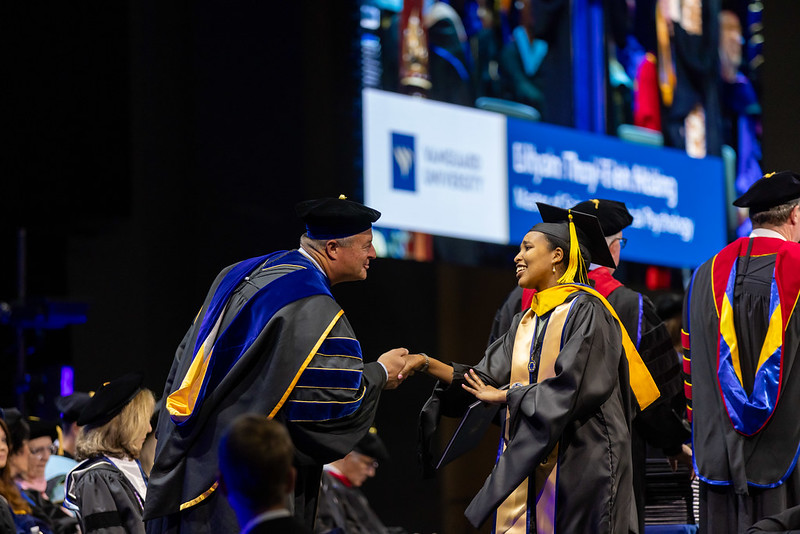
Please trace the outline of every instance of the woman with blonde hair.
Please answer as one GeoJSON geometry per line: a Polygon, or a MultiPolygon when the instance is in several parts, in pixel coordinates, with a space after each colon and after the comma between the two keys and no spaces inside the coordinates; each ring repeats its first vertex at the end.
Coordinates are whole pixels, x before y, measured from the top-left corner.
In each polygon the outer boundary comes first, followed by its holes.
{"type": "Polygon", "coordinates": [[[68,474],[65,504],[78,512],[85,534],[101,531],[108,532],[145,533],[142,517],[147,487],[147,478],[142,469],[138,459],[146,436],[151,429],[150,418],[155,402],[152,392],[141,387],[142,374],[129,374],[105,384],[97,391],[81,414],[77,424],[83,426],[77,441],[77,458],[83,461],[68,474]]]}

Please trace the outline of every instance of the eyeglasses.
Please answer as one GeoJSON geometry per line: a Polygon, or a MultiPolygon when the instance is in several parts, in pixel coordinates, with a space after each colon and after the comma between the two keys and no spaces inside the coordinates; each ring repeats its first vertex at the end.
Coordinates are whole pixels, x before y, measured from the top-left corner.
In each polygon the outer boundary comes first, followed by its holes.
{"type": "Polygon", "coordinates": [[[620,237],[615,240],[620,242],[620,249],[624,249],[626,246],[628,240],[624,237],[620,237]]]}
{"type": "Polygon", "coordinates": [[[356,453],[358,461],[362,463],[366,467],[371,467],[377,470],[379,466],[379,462],[368,456],[360,453],[356,453]]]}
{"type": "Polygon", "coordinates": [[[29,448],[30,455],[36,456],[42,458],[49,455],[57,453],[58,450],[57,445],[54,444],[49,446],[43,446],[35,448],[29,448]]]}

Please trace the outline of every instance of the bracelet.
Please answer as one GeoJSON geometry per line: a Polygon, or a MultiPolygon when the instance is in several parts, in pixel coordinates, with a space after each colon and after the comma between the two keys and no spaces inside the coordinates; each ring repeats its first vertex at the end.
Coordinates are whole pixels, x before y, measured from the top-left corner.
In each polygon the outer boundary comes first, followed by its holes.
{"type": "Polygon", "coordinates": [[[430,359],[428,355],[424,353],[418,353],[425,357],[425,361],[424,365],[420,368],[417,370],[424,373],[429,367],[430,359]]]}

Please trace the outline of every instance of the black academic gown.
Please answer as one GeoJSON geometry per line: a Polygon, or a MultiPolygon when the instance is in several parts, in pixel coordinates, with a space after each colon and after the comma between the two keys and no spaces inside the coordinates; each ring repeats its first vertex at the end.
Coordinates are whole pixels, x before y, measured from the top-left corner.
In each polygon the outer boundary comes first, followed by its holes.
{"type": "Polygon", "coordinates": [[[640,532],[644,531],[645,522],[647,445],[663,450],[666,455],[675,455],[681,452],[681,445],[691,437],[688,426],[675,410],[682,413],[685,401],[680,364],[669,334],[659,318],[650,299],[618,282],[604,266],[591,270],[588,277],[595,283],[595,288],[609,301],[632,340],[659,389],[661,397],[644,411],[634,410],[632,448],[634,491],[640,532]]]}
{"type": "MultiPolygon", "coordinates": [[[[345,456],[368,430],[373,421],[380,393],[387,380],[383,367],[378,362],[363,363],[354,332],[336,301],[328,294],[316,294],[292,302],[278,309],[263,327],[255,340],[204,401],[189,425],[176,425],[165,409],[161,412],[156,430],[158,441],[155,463],[151,473],[145,515],[148,532],[192,532],[205,533],[226,532],[236,528],[236,518],[226,501],[216,490],[217,448],[223,432],[238,415],[249,412],[269,414],[280,404],[280,410],[273,416],[286,424],[296,448],[295,466],[298,472],[295,491],[294,515],[309,527],[313,526],[322,465],[345,456]],[[293,387],[307,379],[310,368],[322,375],[328,370],[345,372],[357,379],[353,390],[311,386],[300,388],[293,387]],[[338,337],[358,347],[357,357],[320,354],[316,350],[323,344],[338,337]],[[295,411],[303,406],[322,409],[345,405],[354,407],[352,413],[344,415],[305,414],[295,411]]],[[[290,251],[272,262],[267,270],[259,266],[238,285],[229,299],[219,331],[223,332],[251,299],[262,290],[299,269],[324,277],[315,266],[297,251],[290,251]],[[293,265],[275,267],[285,261],[293,265]]],[[[178,388],[187,372],[202,319],[217,288],[232,266],[220,273],[210,290],[201,312],[179,346],[164,392],[165,397],[178,388]]]]}
{"type": "Polygon", "coordinates": [[[747,530],[747,534],[760,534],[768,532],[772,532],[786,534],[800,534],[800,506],[795,506],[775,515],[769,516],[759,521],[747,530]]]}
{"type": "Polygon", "coordinates": [[[78,519],[68,514],[57,504],[52,502],[39,491],[32,489],[24,490],[20,489],[21,494],[31,507],[31,512],[30,516],[37,522],[42,524],[47,530],[56,534],[74,534],[79,532],[79,524],[78,519]]]}
{"type": "Polygon", "coordinates": [[[319,534],[334,533],[359,534],[400,534],[406,532],[402,528],[386,527],[369,504],[368,500],[360,488],[354,487],[344,482],[331,473],[324,471],[322,477],[322,481],[315,532],[319,534]]]}
{"type": "MultiPolygon", "coordinates": [[[[536,383],[535,375],[530,385],[509,388],[508,395],[510,441],[484,485],[466,510],[465,515],[476,526],[492,516],[498,506],[548,455],[558,442],[558,470],[555,527],[554,532],[628,533],[633,505],[630,448],[631,403],[627,361],[623,352],[619,326],[601,302],[591,294],[571,294],[566,301],[575,299],[563,329],[563,343],[555,364],[555,376],[536,383]]],[[[454,363],[454,378],[450,387],[439,383],[421,414],[423,432],[428,433],[439,415],[459,416],[474,399],[462,389],[463,377],[470,367],[454,363]]],[[[495,387],[509,385],[516,331],[524,314],[517,314],[508,332],[488,348],[484,357],[474,368],[485,382],[495,387]]],[[[529,505],[531,526],[529,532],[535,532],[535,507],[529,505]]],[[[541,357],[541,345],[536,345],[532,356],[537,362],[541,357]]]]}
{"type": "Polygon", "coordinates": [[[75,467],[68,475],[65,490],[65,503],[71,508],[77,510],[81,521],[81,526],[83,534],[144,534],[145,530],[142,515],[144,502],[126,476],[114,465],[102,457],[88,459],[75,467]]]}
{"type": "MultiPolygon", "coordinates": [[[[800,314],[794,309],[800,287],[800,245],[772,238],[760,237],[739,239],[697,269],[687,295],[684,317],[684,344],[691,374],[686,379],[691,385],[690,406],[692,417],[695,466],[700,481],[700,531],[711,534],[743,531],[760,519],[800,504],[800,474],[796,468],[796,460],[800,445],[800,426],[797,422],[797,411],[800,404],[800,368],[795,367],[800,351],[800,314]],[[777,282],[784,318],[789,317],[782,346],[782,361],[771,370],[780,394],[768,403],[775,408],[769,416],[743,426],[734,423],[738,414],[745,412],[727,403],[731,391],[738,390],[746,397],[751,394],[757,381],[757,365],[767,331],[773,273],[777,282]],[[731,287],[733,323],[741,368],[741,379],[727,379],[720,371],[725,369],[720,332],[726,324],[716,312],[727,308],[722,298],[731,287]],[[738,275],[731,280],[730,273],[734,263],[738,275]]],[[[760,369],[768,369],[767,362],[760,369]]]]}
{"type": "Polygon", "coordinates": [[[4,496],[0,495],[0,532],[5,532],[12,533],[16,532],[16,529],[12,510],[8,502],[4,496]]]}

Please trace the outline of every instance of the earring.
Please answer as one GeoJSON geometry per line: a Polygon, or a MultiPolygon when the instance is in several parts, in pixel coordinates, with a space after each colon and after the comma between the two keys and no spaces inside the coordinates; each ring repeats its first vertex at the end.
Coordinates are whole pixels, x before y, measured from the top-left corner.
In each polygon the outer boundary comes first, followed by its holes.
{"type": "Polygon", "coordinates": [[[555,265],[553,265],[552,268],[553,275],[554,274],[556,273],[555,265]]]}

